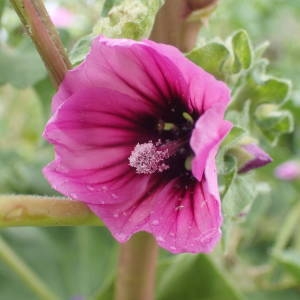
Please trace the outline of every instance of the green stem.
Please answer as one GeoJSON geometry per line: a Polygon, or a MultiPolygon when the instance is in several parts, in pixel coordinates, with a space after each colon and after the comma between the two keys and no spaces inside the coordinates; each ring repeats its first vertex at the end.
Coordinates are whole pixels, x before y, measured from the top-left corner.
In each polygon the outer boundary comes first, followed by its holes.
{"type": "Polygon", "coordinates": [[[287,244],[292,234],[296,228],[296,226],[298,226],[300,218],[300,203],[297,203],[290,211],[289,215],[287,216],[286,221],[281,228],[278,237],[274,246],[273,251],[276,252],[282,251],[287,244]]]}
{"type": "Polygon", "coordinates": [[[155,240],[150,234],[142,232],[135,235],[125,244],[121,245],[117,278],[115,296],[115,300],[154,300],[154,294],[156,262],[158,253],[158,247],[155,240]]]}
{"type": "Polygon", "coordinates": [[[40,55],[43,60],[52,80],[56,87],[60,84],[64,77],[67,70],[71,68],[71,64],[67,56],[63,45],[57,31],[50,18],[46,10],[42,0],[10,0],[12,5],[17,13],[27,32],[33,41],[40,55]]]}
{"type": "Polygon", "coordinates": [[[56,300],[60,298],[54,294],[38,276],[38,275],[33,272],[26,264],[9,246],[1,237],[0,239],[0,258],[16,273],[20,276],[20,277],[27,285],[40,299],[49,300],[56,300]]]}
{"type": "Polygon", "coordinates": [[[0,195],[0,227],[19,226],[73,226],[84,225],[97,226],[102,225],[100,220],[92,213],[86,205],[80,202],[65,198],[40,196],[20,195],[0,195]]]}

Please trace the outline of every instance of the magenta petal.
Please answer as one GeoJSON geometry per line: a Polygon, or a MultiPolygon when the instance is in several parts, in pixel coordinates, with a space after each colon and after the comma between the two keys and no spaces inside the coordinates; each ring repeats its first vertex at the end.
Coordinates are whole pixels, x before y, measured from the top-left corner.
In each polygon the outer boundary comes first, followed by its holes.
{"type": "Polygon", "coordinates": [[[203,185],[199,183],[187,190],[183,191],[175,187],[179,184],[176,179],[163,186],[158,187],[156,192],[140,201],[136,202],[132,201],[116,205],[88,205],[107,225],[116,239],[121,242],[126,242],[136,231],[146,231],[152,233],[160,246],[173,253],[189,252],[191,253],[206,252],[210,252],[219,240],[221,231],[220,228],[222,221],[220,210],[220,204],[219,200],[214,198],[208,190],[208,186],[204,180],[203,185]]]}
{"type": "MultiPolygon", "coordinates": [[[[231,130],[232,126],[230,122],[223,120],[223,116],[220,112],[210,109],[203,114],[197,121],[194,130],[193,128],[192,136],[190,141],[191,147],[195,155],[195,156],[192,162],[192,167],[193,175],[200,181],[201,181],[204,171],[207,165],[208,157],[213,150],[216,155],[217,147],[221,142],[227,133],[231,130]]],[[[216,177],[216,174],[212,175],[216,177]]]]}
{"type": "Polygon", "coordinates": [[[114,203],[127,199],[134,188],[136,191],[136,198],[145,192],[149,178],[137,175],[134,170],[128,164],[128,158],[135,145],[139,142],[151,139],[151,135],[138,121],[138,114],[148,115],[151,119],[151,108],[145,102],[137,101],[112,90],[94,88],[80,91],[69,98],[67,102],[63,103],[47,124],[44,135],[47,139],[55,145],[56,159],[44,169],[44,174],[55,189],[73,198],[82,200],[86,202],[114,203]],[[140,182],[136,188],[136,179],[140,182]],[[114,112],[118,106],[118,113],[114,112]]]}
{"type": "Polygon", "coordinates": [[[144,40],[145,43],[153,48],[162,55],[166,56],[171,61],[175,64],[189,86],[189,92],[190,96],[188,104],[191,111],[203,112],[213,107],[223,114],[230,100],[230,89],[221,81],[216,80],[213,76],[187,59],[183,60],[182,57],[182,53],[175,47],[164,44],[159,44],[149,40],[144,40]]]}
{"type": "Polygon", "coordinates": [[[165,107],[175,94],[183,95],[188,92],[188,86],[174,63],[153,48],[142,42],[137,42],[124,39],[109,39],[102,37],[98,37],[93,41],[91,50],[86,60],[80,65],[67,73],[63,82],[53,100],[53,112],[68,98],[74,93],[82,89],[94,87],[103,88],[109,88],[129,96],[134,99],[141,101],[147,101],[161,108],[165,107]]]}

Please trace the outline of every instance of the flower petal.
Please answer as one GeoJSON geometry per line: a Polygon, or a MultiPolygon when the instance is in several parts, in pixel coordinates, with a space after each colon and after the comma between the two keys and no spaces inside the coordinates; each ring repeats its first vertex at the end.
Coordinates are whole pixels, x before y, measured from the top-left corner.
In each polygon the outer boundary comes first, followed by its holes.
{"type": "MultiPolygon", "coordinates": [[[[53,112],[68,98],[79,90],[92,87],[109,88],[120,92],[140,101],[147,101],[157,106],[162,109],[166,107],[176,94],[180,94],[180,96],[188,91],[188,87],[176,65],[165,56],[156,51],[143,42],[137,42],[125,39],[109,39],[102,37],[98,37],[93,41],[90,53],[82,64],[67,73],[63,82],[53,100],[53,112]]],[[[182,55],[181,60],[186,60],[182,55]]]]}
{"type": "Polygon", "coordinates": [[[143,42],[150,46],[162,55],[166,56],[171,61],[175,64],[189,86],[189,102],[186,104],[190,106],[190,111],[195,111],[201,113],[213,107],[223,114],[230,100],[230,91],[224,82],[218,80],[212,75],[208,73],[188,59],[183,59],[182,54],[177,48],[169,45],[156,43],[149,40],[144,40],[143,42]]]}
{"type": "MultiPolygon", "coordinates": [[[[207,166],[209,156],[211,152],[214,152],[212,160],[216,154],[217,148],[225,136],[230,131],[232,127],[231,123],[223,119],[223,114],[213,109],[210,109],[203,114],[197,121],[192,133],[190,144],[195,156],[192,162],[192,171],[194,176],[201,182],[205,168],[210,169],[210,166],[207,166]]],[[[212,174],[210,177],[216,176],[216,174],[212,174]]],[[[215,167],[212,169],[215,170],[215,167]]]]}
{"type": "Polygon", "coordinates": [[[151,141],[153,128],[147,128],[151,123],[153,111],[146,102],[137,101],[117,92],[102,88],[90,88],[76,93],[60,106],[48,123],[43,136],[55,146],[56,159],[44,169],[44,174],[55,189],[73,198],[88,202],[105,203],[115,203],[131,197],[132,188],[136,190],[136,198],[146,191],[149,177],[136,174],[135,170],[128,165],[128,158],[137,143],[151,141]],[[142,114],[143,120],[139,119],[142,114]]]}
{"type": "Polygon", "coordinates": [[[220,237],[220,228],[222,221],[220,210],[220,204],[219,200],[214,198],[208,190],[208,186],[205,181],[202,183],[196,183],[195,186],[188,189],[178,189],[178,178],[164,185],[156,186],[156,191],[141,200],[137,201],[130,200],[118,205],[97,205],[91,204],[89,206],[106,224],[116,239],[121,242],[127,241],[135,232],[142,231],[146,231],[152,233],[160,246],[173,253],[189,252],[191,253],[206,252],[210,252],[218,241],[220,237]]]}

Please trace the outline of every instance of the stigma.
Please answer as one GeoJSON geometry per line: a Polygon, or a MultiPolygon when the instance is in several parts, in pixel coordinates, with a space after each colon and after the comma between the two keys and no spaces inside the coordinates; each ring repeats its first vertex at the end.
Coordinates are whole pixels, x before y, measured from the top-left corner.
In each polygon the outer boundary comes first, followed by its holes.
{"type": "Polygon", "coordinates": [[[155,144],[154,145],[152,141],[148,141],[150,142],[140,144],[138,143],[135,147],[128,159],[129,159],[129,165],[136,169],[136,174],[152,174],[158,172],[162,172],[169,169],[169,165],[164,162],[170,157],[169,149],[163,149],[159,147],[159,143],[155,144]]]}

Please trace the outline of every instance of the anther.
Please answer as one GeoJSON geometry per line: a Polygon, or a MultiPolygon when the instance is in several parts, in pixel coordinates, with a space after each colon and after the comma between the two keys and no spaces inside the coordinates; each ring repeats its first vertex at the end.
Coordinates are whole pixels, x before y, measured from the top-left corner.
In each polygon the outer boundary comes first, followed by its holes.
{"type": "Polygon", "coordinates": [[[149,142],[141,144],[137,144],[131,154],[129,158],[129,165],[135,168],[138,174],[152,174],[156,172],[162,172],[169,169],[169,165],[165,164],[164,161],[170,157],[168,149],[161,150],[158,148],[158,144],[154,145],[151,140],[149,142]]]}

